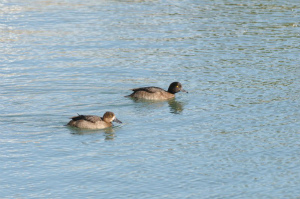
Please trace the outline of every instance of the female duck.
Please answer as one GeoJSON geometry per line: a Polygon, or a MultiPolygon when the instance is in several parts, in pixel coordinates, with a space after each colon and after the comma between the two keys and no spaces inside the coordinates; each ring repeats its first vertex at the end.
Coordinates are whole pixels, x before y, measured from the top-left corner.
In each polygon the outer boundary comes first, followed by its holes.
{"type": "Polygon", "coordinates": [[[114,113],[112,112],[107,112],[102,116],[104,117],[101,117],[93,115],[80,115],[72,117],[70,122],[67,125],[79,128],[86,129],[102,129],[113,126],[112,125],[112,121],[113,122],[123,123],[121,121],[116,118],[114,113]]]}
{"type": "Polygon", "coordinates": [[[182,87],[181,83],[177,82],[172,82],[174,83],[171,83],[168,89],[168,91],[165,91],[164,89],[157,87],[146,87],[131,89],[134,92],[130,95],[126,96],[127,97],[132,97],[137,99],[156,100],[165,100],[170,99],[175,97],[175,93],[182,91],[187,93],[182,87]]]}

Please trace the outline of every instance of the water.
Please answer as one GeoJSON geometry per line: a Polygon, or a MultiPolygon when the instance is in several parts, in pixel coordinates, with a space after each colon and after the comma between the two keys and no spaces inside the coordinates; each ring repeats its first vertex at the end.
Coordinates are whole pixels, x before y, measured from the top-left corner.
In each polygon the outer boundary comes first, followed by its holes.
{"type": "Polygon", "coordinates": [[[1,69],[0,130],[0,196],[5,199],[14,198],[300,198],[299,126],[300,122],[299,99],[299,40],[299,23],[300,7],[297,1],[239,1],[231,0],[197,1],[193,0],[179,1],[100,1],[57,0],[49,1],[36,0],[28,2],[16,0],[0,2],[0,65],[1,69]],[[136,102],[123,96],[130,94],[130,89],[141,86],[158,86],[166,89],[172,81],[180,81],[189,93],[177,93],[176,99],[164,102],[136,102]],[[123,123],[110,129],[93,131],[72,129],[64,126],[76,113],[101,115],[106,111],[113,111],[123,123]]]}

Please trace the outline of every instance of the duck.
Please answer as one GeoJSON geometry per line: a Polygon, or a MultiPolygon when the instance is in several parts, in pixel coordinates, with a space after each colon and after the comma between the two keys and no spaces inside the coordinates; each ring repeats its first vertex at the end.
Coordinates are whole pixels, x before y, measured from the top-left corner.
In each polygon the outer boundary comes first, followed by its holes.
{"type": "Polygon", "coordinates": [[[182,88],[182,84],[178,82],[172,82],[169,87],[167,91],[161,88],[157,87],[145,87],[130,89],[134,92],[133,93],[124,97],[131,97],[137,99],[156,100],[167,100],[175,97],[175,93],[180,92],[180,91],[183,92],[188,93],[187,91],[182,88]]]}
{"type": "Polygon", "coordinates": [[[112,122],[123,123],[119,120],[118,120],[113,112],[105,112],[105,114],[101,117],[94,115],[80,115],[69,118],[72,120],[66,125],[70,126],[75,127],[82,129],[102,129],[107,128],[112,126],[112,122]]]}

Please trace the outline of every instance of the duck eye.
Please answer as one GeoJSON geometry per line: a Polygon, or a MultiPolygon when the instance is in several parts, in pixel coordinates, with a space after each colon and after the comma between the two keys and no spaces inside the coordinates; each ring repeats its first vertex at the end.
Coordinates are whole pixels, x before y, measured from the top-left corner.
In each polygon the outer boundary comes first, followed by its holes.
{"type": "Polygon", "coordinates": [[[176,87],[178,88],[180,86],[177,85],[176,87]]]}

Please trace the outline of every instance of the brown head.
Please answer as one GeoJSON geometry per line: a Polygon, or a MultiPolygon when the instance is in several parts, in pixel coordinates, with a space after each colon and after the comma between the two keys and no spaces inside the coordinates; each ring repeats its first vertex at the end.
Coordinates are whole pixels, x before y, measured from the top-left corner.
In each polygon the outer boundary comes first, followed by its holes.
{"type": "Polygon", "coordinates": [[[103,120],[108,123],[114,122],[121,123],[123,123],[119,120],[118,120],[113,112],[106,112],[103,116],[103,120]]]}
{"type": "Polygon", "coordinates": [[[182,86],[181,83],[177,82],[172,82],[174,83],[171,83],[168,89],[168,92],[172,93],[173,94],[174,94],[181,91],[182,92],[184,92],[189,93],[183,89],[182,90],[182,86]]]}

